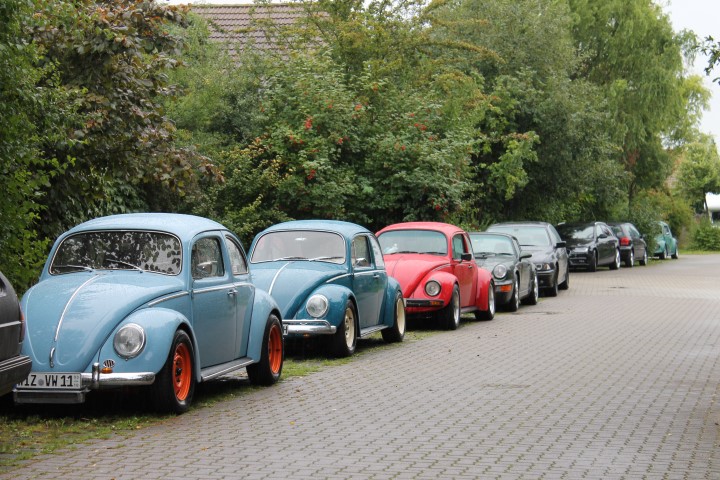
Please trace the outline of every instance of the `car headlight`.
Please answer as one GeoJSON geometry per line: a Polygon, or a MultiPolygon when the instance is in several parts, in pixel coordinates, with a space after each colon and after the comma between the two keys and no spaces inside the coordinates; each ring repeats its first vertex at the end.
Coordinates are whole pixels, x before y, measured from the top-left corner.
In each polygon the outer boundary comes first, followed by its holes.
{"type": "Polygon", "coordinates": [[[502,264],[501,264],[494,266],[493,272],[492,272],[494,277],[498,279],[502,279],[506,277],[508,270],[506,266],[502,264]]]}
{"type": "Polygon", "coordinates": [[[131,323],[120,328],[114,337],[113,344],[115,351],[121,357],[127,359],[133,358],[139,355],[144,348],[146,340],[144,329],[139,325],[131,323]]]}
{"type": "Polygon", "coordinates": [[[316,294],[311,297],[307,302],[306,309],[309,315],[315,318],[319,318],[323,316],[327,312],[328,308],[328,299],[324,295],[316,294]]]}
{"type": "Polygon", "coordinates": [[[549,271],[553,270],[553,265],[549,263],[537,263],[536,266],[537,271],[543,272],[544,271],[549,271]]]}
{"type": "Polygon", "coordinates": [[[579,253],[586,253],[590,250],[589,249],[588,247],[575,247],[573,250],[574,252],[579,253]]]}
{"type": "Polygon", "coordinates": [[[428,296],[433,297],[438,296],[441,290],[441,286],[438,282],[434,280],[431,280],[426,283],[425,288],[425,292],[428,296]]]}

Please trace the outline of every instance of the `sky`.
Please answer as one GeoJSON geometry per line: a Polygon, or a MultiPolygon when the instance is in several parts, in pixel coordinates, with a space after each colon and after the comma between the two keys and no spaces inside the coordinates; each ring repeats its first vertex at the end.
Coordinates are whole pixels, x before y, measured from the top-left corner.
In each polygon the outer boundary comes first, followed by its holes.
{"type": "MultiPolygon", "coordinates": [[[[720,41],[720,0],[653,0],[662,7],[664,12],[668,14],[676,32],[687,29],[695,32],[699,38],[711,36],[720,41]]],[[[703,113],[700,128],[702,132],[712,134],[715,138],[716,142],[720,147],[720,84],[711,82],[710,77],[706,76],[703,70],[707,65],[707,58],[698,56],[694,64],[688,67],[691,73],[696,73],[704,78],[705,84],[712,94],[709,109],[703,113]]],[[[195,0],[195,3],[220,4],[234,4],[253,3],[249,0],[195,0]]],[[[194,3],[187,0],[159,0],[171,4],[194,3]]],[[[713,77],[720,77],[720,65],[712,73],[713,77]]]]}

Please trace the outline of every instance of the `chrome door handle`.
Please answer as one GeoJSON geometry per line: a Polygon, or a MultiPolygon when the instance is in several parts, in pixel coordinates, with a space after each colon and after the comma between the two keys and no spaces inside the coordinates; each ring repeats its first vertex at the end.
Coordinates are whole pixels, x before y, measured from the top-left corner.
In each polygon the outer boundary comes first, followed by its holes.
{"type": "Polygon", "coordinates": [[[228,291],[228,296],[233,296],[237,294],[237,290],[236,289],[232,289],[228,291]]]}

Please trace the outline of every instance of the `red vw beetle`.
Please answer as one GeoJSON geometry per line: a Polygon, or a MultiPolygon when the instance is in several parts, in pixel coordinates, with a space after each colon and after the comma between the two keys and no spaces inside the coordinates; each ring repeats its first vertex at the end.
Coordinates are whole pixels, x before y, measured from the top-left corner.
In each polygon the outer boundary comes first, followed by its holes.
{"type": "Polygon", "coordinates": [[[387,226],[377,233],[388,273],[400,283],[406,303],[406,314],[417,316],[434,316],[444,328],[455,330],[459,325],[461,313],[474,312],[476,318],[490,320],[495,314],[494,287],[490,273],[478,267],[475,262],[470,239],[467,233],[458,227],[446,223],[430,222],[408,222],[387,226]]]}

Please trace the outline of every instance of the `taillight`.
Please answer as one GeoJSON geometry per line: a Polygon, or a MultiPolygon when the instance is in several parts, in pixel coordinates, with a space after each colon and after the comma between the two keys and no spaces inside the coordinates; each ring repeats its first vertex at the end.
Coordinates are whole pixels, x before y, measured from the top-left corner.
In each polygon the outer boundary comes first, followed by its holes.
{"type": "Polygon", "coordinates": [[[24,315],[21,308],[20,310],[19,308],[20,318],[20,331],[19,340],[20,344],[24,339],[25,335],[25,320],[24,315]]]}
{"type": "Polygon", "coordinates": [[[631,245],[631,239],[628,237],[620,237],[620,245],[623,246],[627,246],[631,245]]]}

